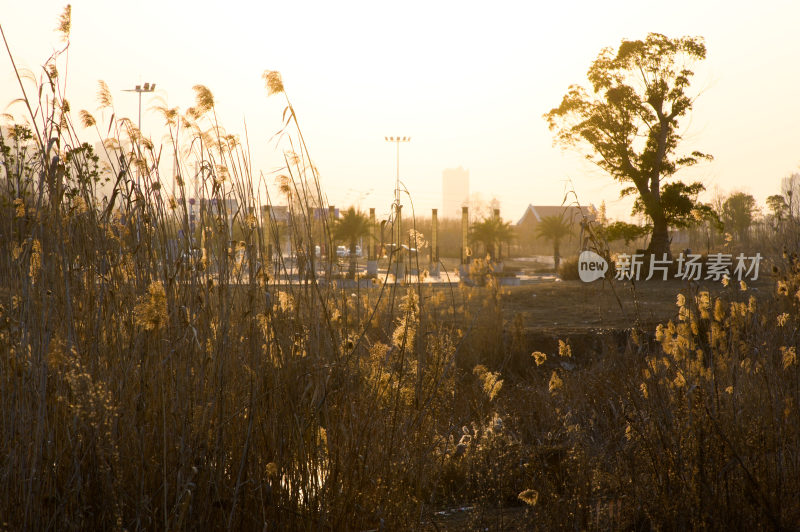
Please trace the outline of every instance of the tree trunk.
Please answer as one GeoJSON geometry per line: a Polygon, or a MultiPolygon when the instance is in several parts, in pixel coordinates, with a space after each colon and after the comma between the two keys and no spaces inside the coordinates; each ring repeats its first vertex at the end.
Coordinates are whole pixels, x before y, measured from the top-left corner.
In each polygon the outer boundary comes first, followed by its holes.
{"type": "Polygon", "coordinates": [[[554,265],[555,273],[558,274],[559,267],[560,263],[560,244],[559,240],[554,240],[554,256],[553,254],[554,261],[554,265]]]}
{"type": "Polygon", "coordinates": [[[671,257],[669,236],[668,232],[668,228],[665,217],[664,217],[662,213],[652,216],[653,224],[653,230],[651,239],[646,252],[661,258],[664,253],[666,253],[668,257],[671,257]]]}
{"type": "Polygon", "coordinates": [[[357,261],[356,252],[356,241],[352,240],[350,243],[350,252],[349,250],[350,260],[348,278],[355,279],[356,267],[356,259],[357,261]]]}

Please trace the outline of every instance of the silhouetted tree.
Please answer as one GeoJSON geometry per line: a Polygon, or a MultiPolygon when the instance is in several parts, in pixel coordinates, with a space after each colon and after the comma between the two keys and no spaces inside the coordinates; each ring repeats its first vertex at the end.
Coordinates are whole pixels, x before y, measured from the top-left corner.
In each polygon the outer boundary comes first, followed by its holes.
{"type": "Polygon", "coordinates": [[[356,264],[356,249],[358,240],[363,237],[369,237],[371,233],[371,226],[369,218],[364,214],[353,207],[351,207],[334,223],[332,235],[335,241],[342,242],[349,244],[349,257],[350,261],[348,273],[348,278],[355,278],[356,264]]]}
{"type": "Polygon", "coordinates": [[[784,219],[788,218],[790,211],[789,207],[784,196],[779,194],[769,196],[766,200],[767,207],[769,208],[776,226],[781,224],[784,219]]]}
{"type": "MultiPolygon", "coordinates": [[[[611,48],[603,49],[589,69],[588,78],[594,93],[590,95],[583,87],[572,85],[560,105],[545,115],[551,130],[555,131],[556,142],[564,146],[588,149],[587,157],[619,181],[633,183],[624,193],[637,193],[643,211],[652,221],[652,235],[648,251],[658,255],[669,251],[669,213],[663,197],[665,190],[663,180],[672,177],[679,169],[693,165],[711,156],[695,151],[687,155],[677,155],[676,150],[682,138],[678,132],[679,120],[691,110],[694,99],[685,93],[693,73],[689,68],[692,62],[706,58],[706,49],[702,39],[697,37],[668,38],[662,34],[651,33],[643,40],[623,41],[615,54],[611,48]]],[[[683,196],[689,190],[676,187],[670,191],[683,196]]],[[[690,189],[695,185],[682,185],[690,189]]]]}
{"type": "Polygon", "coordinates": [[[749,239],[749,229],[753,221],[757,211],[756,202],[753,196],[742,192],[731,194],[724,202],[722,208],[722,217],[725,227],[732,230],[740,241],[747,243],[749,239]]]}
{"type": "Polygon", "coordinates": [[[470,229],[468,237],[471,243],[479,243],[483,245],[484,252],[489,255],[492,259],[496,259],[496,246],[509,242],[513,239],[514,233],[509,222],[504,222],[498,217],[490,217],[478,222],[474,223],[470,229]]]}
{"type": "Polygon", "coordinates": [[[553,254],[555,271],[558,272],[560,261],[560,243],[563,238],[571,234],[571,226],[568,221],[564,219],[563,215],[550,215],[542,218],[536,227],[536,232],[539,237],[552,241],[553,245],[553,254]]]}

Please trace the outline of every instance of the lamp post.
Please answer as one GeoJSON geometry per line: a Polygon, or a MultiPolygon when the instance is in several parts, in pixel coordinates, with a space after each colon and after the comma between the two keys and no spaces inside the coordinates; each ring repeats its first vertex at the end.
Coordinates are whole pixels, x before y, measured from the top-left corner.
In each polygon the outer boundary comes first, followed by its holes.
{"type": "Polygon", "coordinates": [[[395,223],[397,226],[395,243],[398,250],[401,244],[401,226],[400,213],[401,213],[399,172],[400,166],[400,143],[410,142],[411,137],[396,137],[392,136],[390,137],[385,137],[385,141],[395,143],[397,148],[396,165],[396,181],[394,207],[395,207],[395,223]]]}
{"type": "Polygon", "coordinates": [[[150,93],[154,92],[156,85],[155,83],[144,83],[144,85],[136,85],[134,89],[125,89],[124,92],[134,92],[138,93],[138,127],[141,133],[141,109],[142,93],[150,93]]]}
{"type": "MultiPolygon", "coordinates": [[[[138,93],[138,125],[139,135],[141,139],[141,109],[142,93],[152,93],[155,89],[156,83],[145,83],[144,86],[140,85],[136,85],[134,89],[124,89],[125,92],[134,92],[138,93]]],[[[136,183],[137,189],[141,189],[140,178],[140,171],[138,163],[136,166],[136,183]]],[[[137,241],[139,238],[139,216],[137,213],[137,241]]]]}
{"type": "MultiPolygon", "coordinates": [[[[123,92],[136,92],[138,95],[138,126],[139,134],[141,137],[141,111],[142,93],[151,93],[155,90],[156,84],[154,83],[144,83],[144,85],[137,85],[132,89],[124,89],[123,92]]],[[[136,183],[138,188],[140,186],[139,177],[139,168],[137,164],[136,183]]]]}

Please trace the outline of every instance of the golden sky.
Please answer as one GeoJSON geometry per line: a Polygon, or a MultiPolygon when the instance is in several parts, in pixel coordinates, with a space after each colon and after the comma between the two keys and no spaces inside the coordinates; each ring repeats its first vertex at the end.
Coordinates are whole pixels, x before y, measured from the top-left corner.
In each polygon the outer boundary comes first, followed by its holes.
{"type": "MultiPolygon", "coordinates": [[[[268,139],[281,127],[282,100],[266,96],[261,75],[264,70],[280,70],[331,204],[389,209],[394,189],[395,147],[383,140],[390,135],[412,136],[412,141],[401,148],[401,178],[411,192],[418,215],[441,205],[441,170],[460,165],[470,170],[471,189],[487,201],[498,197],[504,218],[517,221],[528,204],[560,204],[569,179],[583,204],[606,202],[613,216],[627,217],[630,202],[617,200],[621,186],[576,155],[552,147],[552,137],[541,115],[558,104],[570,83],[584,84],[588,66],[604,46],[617,47],[622,39],[644,38],[648,32],[705,37],[708,59],[695,67],[696,75],[690,91],[699,94],[691,120],[684,120],[684,147],[711,153],[716,159],[683,174],[685,180],[701,179],[710,192],[705,198],[740,190],[753,194],[759,202],[779,191],[781,178],[800,170],[800,40],[797,36],[800,2],[773,0],[763,2],[695,1],[438,2],[409,0],[402,2],[218,2],[74,0],[67,94],[73,110],[96,110],[97,79],[104,79],[112,90],[118,115],[136,118],[136,96],[121,90],[152,81],[169,104],[186,109],[193,104],[192,85],[203,83],[214,93],[222,123],[229,132],[243,133],[246,118],[255,172],[269,176],[280,164],[280,153],[268,139]]],[[[0,20],[17,63],[35,71],[60,43],[54,29],[64,4],[47,0],[28,2],[0,0],[0,20]]],[[[0,102],[4,105],[20,95],[5,51],[0,61],[0,102]]],[[[163,133],[160,116],[146,111],[153,102],[143,98],[143,132],[158,140],[163,133]]],[[[96,134],[86,131],[83,140],[94,143],[96,134]]]]}

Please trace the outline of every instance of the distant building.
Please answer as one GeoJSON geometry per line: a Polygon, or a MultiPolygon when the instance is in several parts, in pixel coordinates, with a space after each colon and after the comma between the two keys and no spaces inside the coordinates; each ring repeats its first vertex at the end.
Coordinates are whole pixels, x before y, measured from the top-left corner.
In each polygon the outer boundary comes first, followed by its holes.
{"type": "Polygon", "coordinates": [[[529,205],[516,225],[516,229],[519,244],[524,247],[548,249],[551,245],[547,241],[540,239],[537,234],[537,225],[545,218],[552,216],[561,216],[567,223],[573,227],[573,232],[576,243],[580,230],[580,225],[583,220],[596,221],[596,209],[592,206],[539,206],[529,205]]]}
{"type": "Polygon", "coordinates": [[[261,205],[260,209],[262,218],[262,223],[268,220],[277,223],[290,224],[290,215],[288,206],[270,205],[261,205]]]}
{"type": "Polygon", "coordinates": [[[469,206],[469,171],[460,166],[457,168],[449,169],[445,169],[442,174],[442,196],[443,200],[441,218],[460,218],[462,206],[469,206]]]}
{"type": "MultiPolygon", "coordinates": [[[[331,218],[331,211],[330,207],[323,208],[318,207],[313,210],[313,216],[314,220],[327,220],[331,218]]],[[[335,220],[339,219],[340,215],[340,211],[339,208],[334,208],[332,218],[335,220]]]]}
{"type": "Polygon", "coordinates": [[[200,208],[212,215],[221,215],[225,214],[231,221],[238,212],[239,208],[238,202],[236,198],[226,198],[221,201],[216,198],[200,198],[200,208]]]}
{"type": "Polygon", "coordinates": [[[239,205],[236,198],[226,198],[221,201],[216,198],[201,198],[199,202],[199,208],[201,213],[205,213],[206,216],[224,216],[228,229],[230,238],[233,234],[233,223],[235,218],[239,212],[239,205]]]}
{"type": "Polygon", "coordinates": [[[539,206],[529,205],[525,211],[521,219],[517,222],[517,226],[534,226],[540,222],[543,218],[551,216],[562,216],[567,223],[578,224],[584,217],[591,221],[595,220],[595,208],[591,206],[576,207],[578,206],[539,206]]]}

